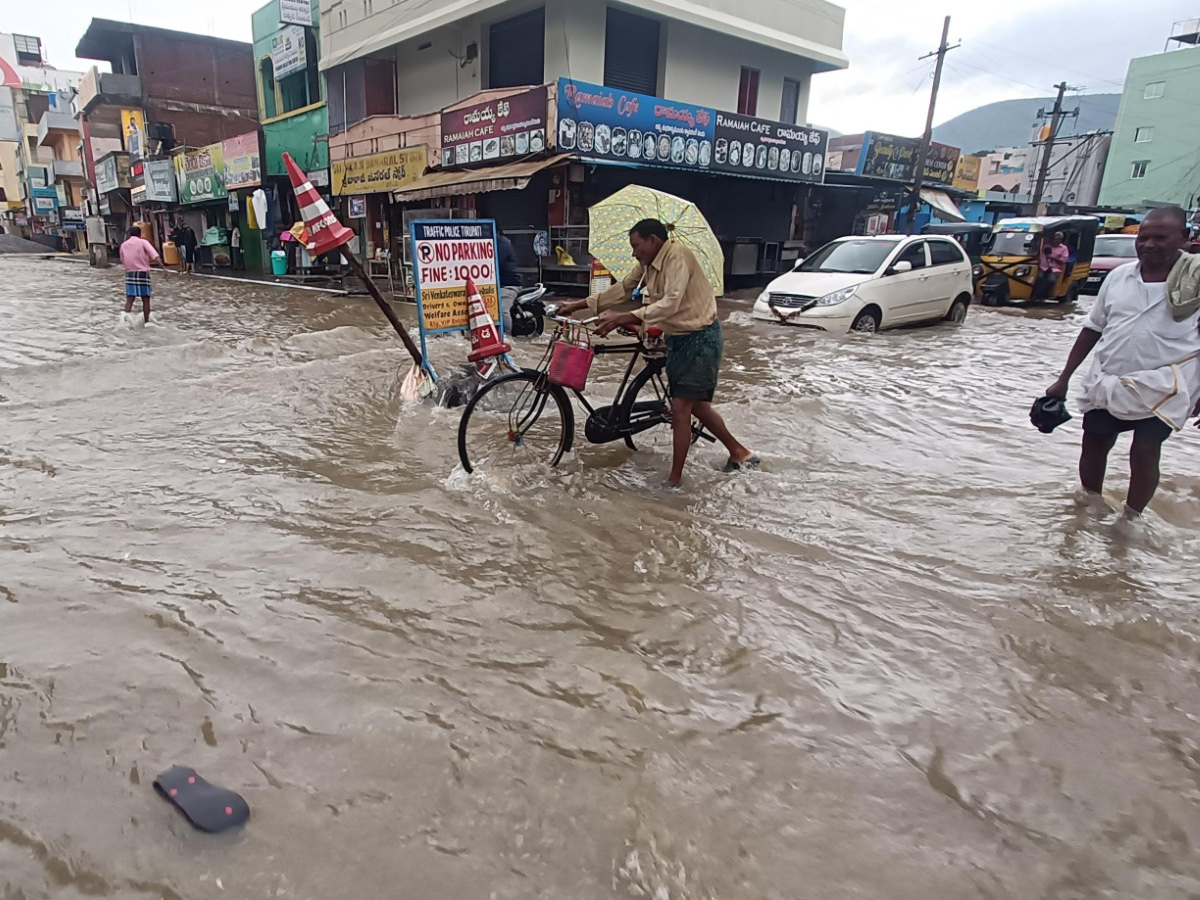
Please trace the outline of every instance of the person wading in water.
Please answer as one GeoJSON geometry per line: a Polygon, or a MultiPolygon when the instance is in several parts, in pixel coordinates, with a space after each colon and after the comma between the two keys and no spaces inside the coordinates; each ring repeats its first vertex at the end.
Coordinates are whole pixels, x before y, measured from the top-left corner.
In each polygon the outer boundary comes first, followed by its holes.
{"type": "Polygon", "coordinates": [[[569,301],[559,306],[559,314],[568,315],[586,307],[602,315],[595,332],[602,337],[621,327],[659,327],[667,337],[666,371],[670,388],[673,435],[673,465],[667,483],[678,487],[682,482],[684,466],[693,441],[692,424],[693,416],[726,447],[730,455],[724,471],[731,472],[758,467],[760,459],[734,438],[711,403],[717,387],[723,349],[723,335],[714,291],[692,251],[671,238],[664,223],[648,218],[634,225],[630,232],[630,242],[637,265],[629,276],[603,293],[584,300],[569,301]],[[630,312],[614,312],[609,308],[640,298],[643,307],[630,312]]]}

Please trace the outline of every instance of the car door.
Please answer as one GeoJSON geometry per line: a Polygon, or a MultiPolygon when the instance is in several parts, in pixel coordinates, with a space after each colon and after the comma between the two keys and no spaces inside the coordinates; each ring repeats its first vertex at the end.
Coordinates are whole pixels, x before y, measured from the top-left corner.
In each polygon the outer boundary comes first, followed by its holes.
{"type": "Polygon", "coordinates": [[[929,301],[923,312],[923,318],[932,319],[940,319],[946,316],[954,299],[965,290],[963,286],[970,277],[970,263],[961,247],[955,242],[944,239],[931,239],[927,241],[930,262],[929,301]]]}
{"type": "Polygon", "coordinates": [[[908,262],[913,270],[884,276],[876,283],[881,299],[880,305],[884,313],[884,325],[888,327],[918,320],[923,316],[923,307],[927,302],[929,270],[926,246],[926,240],[911,241],[899,250],[886,271],[890,271],[899,263],[908,262]]]}

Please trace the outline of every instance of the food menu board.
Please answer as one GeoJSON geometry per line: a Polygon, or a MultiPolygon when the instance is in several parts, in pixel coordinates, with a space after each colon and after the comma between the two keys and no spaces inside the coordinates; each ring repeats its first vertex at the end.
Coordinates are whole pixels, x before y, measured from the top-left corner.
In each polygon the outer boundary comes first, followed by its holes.
{"type": "Polygon", "coordinates": [[[690,169],[711,169],[713,158],[716,112],[710,109],[568,79],[558,81],[558,115],[557,144],[559,152],[576,152],[589,159],[690,169]]]}
{"type": "Polygon", "coordinates": [[[805,182],[823,182],[828,134],[822,130],[717,111],[716,119],[713,169],[725,172],[782,180],[805,182]]]}

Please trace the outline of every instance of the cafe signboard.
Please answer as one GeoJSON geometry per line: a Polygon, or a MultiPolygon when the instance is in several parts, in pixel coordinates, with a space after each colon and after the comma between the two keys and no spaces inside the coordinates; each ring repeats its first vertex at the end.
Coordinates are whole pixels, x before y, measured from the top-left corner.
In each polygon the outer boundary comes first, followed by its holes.
{"type": "Polygon", "coordinates": [[[516,95],[443,112],[441,127],[442,138],[441,163],[443,167],[477,165],[525,157],[543,152],[546,146],[548,92],[545,86],[516,95]]]}
{"type": "Polygon", "coordinates": [[[829,134],[823,130],[717,111],[712,169],[732,174],[752,175],[759,178],[804,182],[822,182],[829,134]]]}

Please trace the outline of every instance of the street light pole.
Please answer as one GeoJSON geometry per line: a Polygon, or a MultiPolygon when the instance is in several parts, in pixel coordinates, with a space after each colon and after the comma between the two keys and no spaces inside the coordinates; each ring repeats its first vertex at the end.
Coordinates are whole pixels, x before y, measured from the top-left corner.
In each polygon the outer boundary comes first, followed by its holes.
{"type": "Polygon", "coordinates": [[[948,52],[960,46],[951,47],[947,45],[951,17],[946,15],[941,40],[938,50],[921,58],[926,59],[936,55],[937,59],[935,69],[926,125],[915,162],[914,180],[907,219],[907,233],[912,234],[915,229],[916,216],[919,208],[925,165],[932,142],[932,133],[935,110],[945,58],[948,52]]]}
{"type": "Polygon", "coordinates": [[[1032,202],[1034,215],[1038,214],[1038,208],[1042,199],[1051,162],[1051,157],[1058,133],[1062,114],[1062,102],[1068,86],[1065,81],[1056,86],[1058,91],[1053,110],[1051,123],[1047,138],[1042,141],[1043,152],[1032,202]]]}

